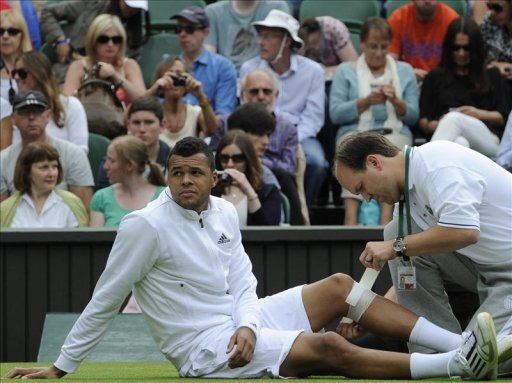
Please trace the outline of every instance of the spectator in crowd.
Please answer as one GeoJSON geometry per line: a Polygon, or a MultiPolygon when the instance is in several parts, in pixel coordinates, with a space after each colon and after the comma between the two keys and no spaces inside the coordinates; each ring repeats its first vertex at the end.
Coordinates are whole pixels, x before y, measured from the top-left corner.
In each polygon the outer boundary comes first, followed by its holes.
{"type": "Polygon", "coordinates": [[[4,378],[59,378],[76,371],[87,355],[101,340],[129,292],[133,289],[156,344],[182,377],[223,378],[239,378],[304,377],[321,374],[363,378],[400,379],[458,376],[475,380],[493,378],[497,365],[497,346],[492,317],[487,313],[480,313],[472,331],[462,335],[447,331],[361,286],[348,276],[338,273],[317,282],[295,287],[261,299],[256,294],[257,281],[252,272],[252,266],[243,246],[236,210],[232,204],[220,198],[210,196],[211,189],[218,181],[212,154],[207,145],[198,138],[186,137],[174,147],[169,160],[169,188],[145,208],[127,215],[121,224],[106,267],[96,286],[92,299],[68,335],[57,360],[49,367],[14,368],[4,378]],[[433,348],[442,353],[435,355],[388,353],[355,347],[335,332],[319,333],[330,321],[346,315],[371,331],[433,348]]]}
{"type": "Polygon", "coordinates": [[[32,142],[43,142],[49,144],[57,149],[64,172],[63,177],[63,182],[59,184],[60,188],[66,189],[80,197],[84,205],[88,209],[94,183],[93,177],[87,157],[83,149],[70,142],[53,137],[47,134],[45,129],[51,118],[51,111],[46,97],[40,91],[19,91],[14,99],[12,119],[14,124],[18,127],[21,137],[21,141],[13,144],[0,152],[0,201],[2,201],[17,191],[14,182],[14,173],[16,161],[23,147],[32,142]]]}
{"type": "Polygon", "coordinates": [[[263,20],[273,8],[289,13],[289,9],[286,1],[280,0],[231,0],[212,3],[205,8],[206,13],[210,21],[210,32],[206,40],[206,45],[209,50],[216,52],[227,58],[234,63],[238,72],[243,63],[252,58],[258,56],[259,51],[258,46],[258,35],[252,23],[263,20]]]}
{"type": "Polygon", "coordinates": [[[14,95],[17,90],[16,82],[12,80],[11,72],[14,67],[16,57],[21,53],[32,49],[30,38],[26,24],[22,14],[14,10],[7,9],[0,12],[0,92],[0,96],[12,103],[14,95]]]}
{"type": "Polygon", "coordinates": [[[67,228],[89,226],[89,216],[82,201],[75,194],[55,187],[62,181],[64,172],[59,157],[58,151],[51,145],[41,142],[33,142],[26,145],[22,150],[17,160],[14,175],[14,186],[18,191],[0,203],[0,213],[1,227],[20,228],[67,228]]]}
{"type": "MultiPolygon", "coordinates": [[[[49,108],[51,112],[51,118],[46,128],[46,132],[51,136],[66,140],[75,144],[82,148],[87,154],[88,150],[88,132],[87,117],[84,108],[81,103],[76,97],[64,95],[58,85],[49,60],[43,53],[35,51],[30,51],[20,54],[16,60],[12,75],[15,80],[20,91],[37,90],[44,94],[49,104],[49,108]]],[[[21,139],[19,135],[19,131],[16,128],[13,133],[13,141],[15,142],[21,139]]]]}
{"type": "Polygon", "coordinates": [[[165,127],[164,132],[160,135],[160,139],[165,142],[171,147],[175,145],[181,138],[188,136],[192,136],[204,138],[213,135],[217,128],[218,124],[217,118],[207,97],[203,89],[202,83],[193,77],[187,70],[184,62],[178,57],[170,57],[159,64],[155,72],[155,82],[146,94],[152,96],[156,96],[163,94],[164,99],[163,104],[163,113],[165,121],[165,127]],[[192,94],[201,103],[198,105],[186,104],[183,97],[188,93],[192,94]]]}
{"type": "Polygon", "coordinates": [[[0,150],[7,148],[12,142],[12,129],[13,131],[11,113],[12,115],[12,107],[9,102],[9,101],[0,96],[1,109],[0,114],[0,150]]]}
{"type": "Polygon", "coordinates": [[[508,171],[512,173],[512,111],[509,115],[503,136],[501,140],[500,144],[496,158],[496,162],[501,166],[508,170],[508,171]]]}
{"type": "MultiPolygon", "coordinates": [[[[170,147],[163,141],[159,139],[160,134],[165,130],[165,123],[161,103],[154,97],[147,96],[135,100],[127,111],[127,130],[128,134],[138,137],[146,146],[148,151],[149,160],[159,165],[165,176],[167,166],[167,162],[170,152],[170,147]]],[[[99,189],[110,185],[107,173],[104,167],[104,160],[99,166],[98,177],[98,183],[99,189]]]]}
{"type": "MultiPolygon", "coordinates": [[[[188,68],[191,68],[193,77],[202,83],[204,92],[210,101],[216,114],[222,114],[229,113],[236,107],[236,89],[237,85],[236,81],[236,70],[233,64],[227,59],[219,54],[213,53],[205,49],[204,42],[208,35],[210,30],[210,25],[209,20],[204,10],[200,7],[192,6],[184,9],[178,14],[172,16],[171,19],[177,19],[177,24],[176,31],[179,43],[182,50],[181,57],[188,68]]],[[[186,102],[197,105],[202,103],[192,94],[188,94],[185,98],[186,102]]]]}
{"type": "MultiPolygon", "coordinates": [[[[227,129],[239,129],[245,131],[253,143],[257,155],[262,162],[263,168],[272,173],[277,179],[280,189],[288,198],[290,205],[290,225],[304,225],[296,181],[296,169],[298,142],[296,128],[290,124],[277,126],[277,118],[265,106],[253,100],[238,107],[227,119],[227,129]],[[294,173],[289,172],[278,166],[291,163],[295,169],[294,173]],[[271,140],[273,147],[270,148],[271,140]]],[[[266,184],[272,181],[265,179],[266,184]]]]}
{"type": "Polygon", "coordinates": [[[38,11],[33,0],[10,0],[10,4],[14,10],[18,11],[22,14],[27,25],[30,37],[32,48],[35,50],[39,50],[42,45],[42,39],[41,28],[39,18],[38,11]]]}
{"type": "Polygon", "coordinates": [[[498,68],[502,74],[509,80],[509,84],[512,85],[512,0],[490,0],[485,2],[489,10],[484,16],[480,26],[484,41],[487,47],[487,61],[489,66],[498,68]]]}
{"type": "Polygon", "coordinates": [[[126,214],[144,207],[151,201],[158,197],[165,187],[165,180],[159,165],[149,160],[148,148],[139,138],[129,135],[114,138],[108,147],[106,160],[104,164],[111,186],[96,191],[91,201],[91,226],[98,227],[117,227],[126,214]]]}
{"type": "Polygon", "coordinates": [[[217,186],[212,191],[212,195],[218,196],[233,203],[238,214],[240,226],[263,225],[279,225],[281,217],[281,202],[279,189],[275,185],[264,183],[262,170],[260,161],[257,155],[252,142],[248,135],[242,130],[234,129],[229,131],[220,139],[215,158],[215,165],[217,170],[222,170],[217,186]]]}
{"type": "Polygon", "coordinates": [[[295,53],[303,46],[303,42],[298,36],[299,25],[298,21],[288,14],[279,10],[272,10],[263,21],[253,23],[259,33],[260,55],[244,63],[241,68],[240,77],[242,78],[257,68],[267,68],[273,71],[278,76],[280,93],[275,108],[276,112],[284,115],[297,127],[299,140],[306,156],[306,173],[304,178],[308,180],[305,186],[306,198],[308,206],[313,206],[319,190],[326,176],[328,166],[322,146],[316,137],[324,122],[324,112],[325,90],[323,71],[319,64],[295,53]]]}
{"type": "MultiPolygon", "coordinates": [[[[330,116],[333,123],[341,125],[336,136],[336,142],[340,142],[354,132],[363,131],[376,131],[386,135],[394,144],[401,148],[405,145],[411,145],[413,136],[409,127],[417,122],[419,114],[417,85],[413,69],[409,64],[401,61],[396,62],[389,52],[392,36],[391,28],[385,19],[378,17],[371,17],[365,22],[361,30],[361,44],[362,54],[357,61],[344,63],[339,66],[333,80],[330,97],[330,116]]],[[[345,211],[344,224],[349,225],[356,225],[358,221],[358,212],[362,198],[351,193],[344,188],[342,195],[344,202],[345,211]]],[[[380,224],[386,224],[392,219],[393,205],[381,204],[380,224]]]]}
{"type": "Polygon", "coordinates": [[[118,16],[127,34],[125,40],[127,57],[136,58],[146,38],[147,31],[144,31],[143,23],[149,21],[143,17],[148,9],[147,0],[117,0],[95,1],[85,1],[65,0],[67,1],[52,2],[44,5],[41,12],[41,27],[45,41],[55,48],[58,63],[64,63],[71,58],[71,53],[75,51],[82,56],[91,54],[87,50],[88,43],[84,38],[88,32],[88,28],[99,14],[108,14],[118,16]],[[66,22],[64,27],[62,22],[66,22]]]}
{"type": "Polygon", "coordinates": [[[133,100],[144,95],[146,90],[141,69],[136,61],[126,56],[126,33],[119,17],[107,14],[98,15],[92,22],[85,37],[86,57],[73,62],[69,67],[64,85],[64,92],[68,95],[75,94],[84,80],[89,76],[94,66],[99,64],[98,76],[102,79],[107,79],[117,87],[116,95],[127,107],[133,100]]]}
{"type": "MultiPolygon", "coordinates": [[[[336,176],[342,185],[354,193],[399,205],[398,213],[384,231],[384,241],[368,242],[359,259],[364,266],[379,270],[388,262],[398,302],[418,314],[438,325],[457,333],[461,332],[460,325],[451,308],[444,286],[445,282],[455,283],[467,291],[479,294],[480,306],[465,330],[471,329],[478,320],[479,312],[489,312],[493,316],[498,334],[498,343],[506,342],[508,358],[512,358],[512,308],[507,303],[510,299],[512,280],[512,240],[510,225],[512,218],[512,201],[510,193],[512,175],[489,159],[477,152],[451,142],[444,141],[430,142],[418,147],[401,150],[381,135],[365,132],[349,137],[338,146],[336,154],[336,176]]],[[[427,352],[429,347],[420,347],[409,343],[410,352],[427,352]]],[[[502,372],[512,372],[512,361],[501,365],[502,372]]]]}
{"type": "Polygon", "coordinates": [[[395,10],[388,18],[392,31],[392,41],[390,49],[391,54],[396,58],[402,61],[409,63],[414,69],[418,82],[421,82],[429,71],[435,68],[441,57],[441,49],[445,33],[448,26],[458,15],[453,9],[437,0],[411,0],[411,3],[405,5],[395,10]]]}
{"type": "Polygon", "coordinates": [[[471,148],[491,158],[495,158],[506,120],[511,108],[507,84],[497,68],[486,69],[484,43],[478,25],[471,17],[455,19],[449,26],[443,45],[442,59],[438,67],[429,74],[423,83],[420,100],[420,117],[419,126],[427,134],[432,136],[431,140],[446,140],[455,142],[471,148]]]}
{"type": "Polygon", "coordinates": [[[299,36],[304,42],[304,46],[299,53],[321,64],[324,68],[324,76],[326,80],[331,80],[338,65],[343,62],[352,61],[357,60],[358,55],[350,39],[350,32],[344,23],[334,17],[328,16],[322,16],[320,17],[312,17],[303,21],[299,30],[299,36]]]}

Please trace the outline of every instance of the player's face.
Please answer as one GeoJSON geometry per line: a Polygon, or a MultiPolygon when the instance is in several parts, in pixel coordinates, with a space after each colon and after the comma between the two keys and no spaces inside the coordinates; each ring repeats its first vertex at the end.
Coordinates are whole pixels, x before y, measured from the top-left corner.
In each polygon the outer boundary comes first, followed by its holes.
{"type": "Polygon", "coordinates": [[[208,163],[208,158],[202,153],[198,153],[191,156],[185,157],[177,155],[172,155],[169,161],[169,172],[168,183],[174,200],[183,208],[200,212],[207,209],[211,190],[216,184],[217,180],[217,176],[216,172],[212,171],[208,163]]]}
{"type": "Polygon", "coordinates": [[[399,201],[401,193],[393,177],[385,171],[382,165],[375,156],[368,156],[365,170],[356,170],[351,168],[340,162],[336,164],[336,177],[339,183],[353,194],[360,195],[367,201],[374,199],[380,203],[382,202],[392,204],[399,201]]]}

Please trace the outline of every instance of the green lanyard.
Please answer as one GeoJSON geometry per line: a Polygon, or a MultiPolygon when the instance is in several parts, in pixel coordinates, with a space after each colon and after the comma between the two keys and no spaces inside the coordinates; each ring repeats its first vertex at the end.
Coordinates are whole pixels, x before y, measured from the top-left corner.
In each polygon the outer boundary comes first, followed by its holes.
{"type": "MultiPolygon", "coordinates": [[[[405,199],[407,218],[407,235],[412,233],[411,226],[410,202],[409,193],[409,169],[410,159],[412,148],[406,145],[405,148],[405,177],[403,195],[399,202],[399,211],[398,234],[399,239],[404,237],[403,220],[404,201],[405,199]]],[[[410,257],[404,256],[404,260],[408,261],[410,257]]]]}

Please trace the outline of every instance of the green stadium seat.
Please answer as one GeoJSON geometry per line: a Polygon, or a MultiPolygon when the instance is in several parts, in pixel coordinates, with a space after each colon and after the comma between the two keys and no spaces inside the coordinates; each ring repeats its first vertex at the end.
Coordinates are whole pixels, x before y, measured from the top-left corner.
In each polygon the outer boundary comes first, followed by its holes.
{"type": "Polygon", "coordinates": [[[288,197],[282,192],[280,192],[282,210],[284,214],[284,222],[282,223],[289,224],[290,224],[290,205],[288,197]]]}
{"type": "Polygon", "coordinates": [[[153,74],[159,63],[167,56],[178,55],[181,50],[176,34],[168,33],[162,33],[150,36],[143,48],[138,62],[142,70],[145,84],[148,89],[153,84],[153,74]]]}
{"type": "Polygon", "coordinates": [[[98,185],[98,171],[101,164],[103,160],[106,155],[108,146],[110,143],[109,139],[101,135],[93,133],[89,133],[88,143],[89,149],[88,154],[88,158],[95,184],[95,186],[98,185]]]}
{"type": "Polygon", "coordinates": [[[345,22],[345,20],[350,20],[357,21],[364,23],[368,17],[379,16],[380,10],[379,0],[345,0],[341,1],[325,0],[303,0],[300,6],[299,16],[301,24],[306,19],[310,17],[327,16],[331,16],[345,22]]]}
{"type": "Polygon", "coordinates": [[[204,0],[186,0],[188,1],[176,0],[169,1],[163,0],[148,0],[148,8],[151,18],[151,28],[153,32],[172,32],[176,24],[176,20],[170,20],[171,16],[178,13],[183,9],[190,6],[197,6],[203,8],[207,5],[204,0]]]}

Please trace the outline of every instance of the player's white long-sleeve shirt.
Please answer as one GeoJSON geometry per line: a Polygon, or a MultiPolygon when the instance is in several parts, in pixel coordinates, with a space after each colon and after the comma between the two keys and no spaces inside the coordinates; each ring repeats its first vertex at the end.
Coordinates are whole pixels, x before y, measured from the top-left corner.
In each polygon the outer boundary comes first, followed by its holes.
{"type": "Polygon", "coordinates": [[[237,214],[232,204],[219,198],[210,197],[208,209],[199,215],[195,211],[183,209],[172,198],[168,187],[160,196],[145,208],[127,215],[122,221],[105,269],[97,284],[91,300],[67,337],[55,366],[66,372],[73,372],[101,338],[127,296],[132,289],[149,325],[153,337],[163,354],[184,374],[203,345],[216,338],[216,334],[227,329],[244,326],[259,330],[261,317],[256,292],[256,282],[250,261],[242,246],[237,214]]]}

